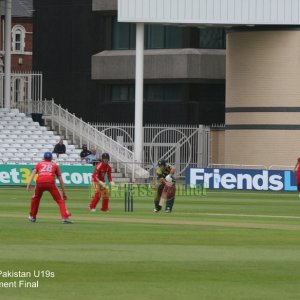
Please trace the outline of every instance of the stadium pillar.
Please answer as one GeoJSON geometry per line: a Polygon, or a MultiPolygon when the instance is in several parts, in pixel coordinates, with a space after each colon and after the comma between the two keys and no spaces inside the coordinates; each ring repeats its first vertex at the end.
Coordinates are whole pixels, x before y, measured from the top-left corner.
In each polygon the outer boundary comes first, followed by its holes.
{"type": "Polygon", "coordinates": [[[142,162],[143,152],[143,96],[144,62],[144,23],[137,23],[136,26],[136,67],[135,90],[135,126],[134,145],[134,149],[135,159],[138,163],[142,162]]]}
{"type": "Polygon", "coordinates": [[[4,107],[10,109],[11,91],[10,86],[11,88],[11,24],[12,4],[12,0],[5,0],[5,39],[4,43],[5,43],[4,65],[5,75],[4,73],[5,78],[4,83],[4,107]]]}

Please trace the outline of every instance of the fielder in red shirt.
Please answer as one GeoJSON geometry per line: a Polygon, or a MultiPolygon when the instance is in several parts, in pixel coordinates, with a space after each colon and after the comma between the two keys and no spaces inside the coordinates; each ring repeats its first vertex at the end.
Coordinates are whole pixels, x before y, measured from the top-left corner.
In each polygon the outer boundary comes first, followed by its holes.
{"type": "Polygon", "coordinates": [[[296,174],[297,188],[299,195],[300,198],[300,156],[297,160],[296,164],[294,168],[294,171],[296,174]]]}
{"type": "Polygon", "coordinates": [[[93,172],[92,179],[92,184],[94,185],[95,189],[95,193],[90,203],[89,207],[91,212],[95,212],[96,211],[96,207],[101,197],[102,197],[102,205],[101,210],[108,213],[109,209],[108,205],[109,203],[109,191],[107,186],[105,182],[105,176],[106,174],[111,185],[114,185],[114,182],[112,180],[112,170],[109,164],[108,163],[110,158],[108,153],[103,153],[102,156],[102,161],[98,163],[95,167],[94,174],[93,172]]]}
{"type": "Polygon", "coordinates": [[[52,152],[44,152],[44,160],[38,163],[34,168],[30,177],[29,182],[27,185],[27,191],[30,191],[31,184],[33,179],[36,174],[38,174],[34,195],[33,196],[31,202],[30,214],[28,218],[30,222],[36,222],[36,216],[38,212],[40,201],[44,192],[49,191],[53,198],[57,203],[59,207],[62,219],[62,224],[70,224],[74,222],[69,219],[70,215],[66,208],[65,201],[67,198],[64,187],[64,185],[59,167],[52,161],[52,152]],[[56,176],[58,178],[62,192],[62,196],[60,193],[55,183],[56,176]]]}

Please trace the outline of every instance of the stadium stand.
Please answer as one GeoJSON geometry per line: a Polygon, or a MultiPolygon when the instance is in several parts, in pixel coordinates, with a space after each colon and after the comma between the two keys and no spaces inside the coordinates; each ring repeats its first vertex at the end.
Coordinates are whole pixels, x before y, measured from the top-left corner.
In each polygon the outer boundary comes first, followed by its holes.
{"type": "MultiPolygon", "coordinates": [[[[41,126],[38,122],[34,122],[31,117],[26,116],[24,113],[20,113],[18,109],[12,109],[0,108],[0,164],[35,164],[42,160],[44,152],[49,151],[53,151],[55,145],[59,141],[61,136],[50,130],[46,126],[41,126]]],[[[66,147],[66,154],[61,154],[58,159],[54,154],[53,159],[58,165],[81,165],[82,163],[80,156],[81,149],[72,144],[67,140],[63,140],[66,147]]],[[[115,182],[130,182],[129,178],[124,176],[121,172],[117,172],[113,167],[113,177],[115,182]]]]}
{"type": "MultiPolygon", "coordinates": [[[[31,164],[41,160],[45,151],[53,151],[55,144],[59,141],[60,137],[46,127],[41,125],[37,122],[34,122],[31,118],[26,116],[24,113],[20,113],[18,109],[10,109],[0,108],[0,163],[19,164],[31,164]]],[[[81,164],[81,160],[79,156],[81,149],[78,149],[67,140],[63,140],[66,147],[66,154],[62,155],[57,159],[54,159],[57,163],[66,165],[81,164]]]]}

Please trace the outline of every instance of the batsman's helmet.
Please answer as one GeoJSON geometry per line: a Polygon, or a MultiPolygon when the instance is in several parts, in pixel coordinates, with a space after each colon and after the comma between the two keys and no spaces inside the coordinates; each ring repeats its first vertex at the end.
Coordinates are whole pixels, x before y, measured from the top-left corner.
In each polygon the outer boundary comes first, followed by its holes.
{"type": "Polygon", "coordinates": [[[157,165],[159,166],[163,165],[161,166],[166,166],[166,161],[163,159],[162,159],[158,161],[157,165]]]}
{"type": "Polygon", "coordinates": [[[52,160],[52,153],[49,151],[48,151],[44,153],[44,159],[47,160],[52,160]]]}
{"type": "Polygon", "coordinates": [[[110,159],[110,157],[108,153],[103,153],[102,156],[102,160],[105,159],[111,160],[110,159]]]}

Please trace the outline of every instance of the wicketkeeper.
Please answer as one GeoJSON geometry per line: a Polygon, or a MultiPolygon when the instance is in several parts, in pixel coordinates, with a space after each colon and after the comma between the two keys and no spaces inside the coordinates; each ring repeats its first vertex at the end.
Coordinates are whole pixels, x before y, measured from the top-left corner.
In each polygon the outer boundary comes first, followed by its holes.
{"type": "Polygon", "coordinates": [[[96,207],[101,197],[102,197],[102,205],[101,210],[105,212],[109,212],[109,189],[105,181],[105,175],[107,175],[108,180],[112,186],[114,183],[112,180],[112,174],[111,176],[112,171],[111,167],[108,162],[110,158],[108,153],[103,153],[102,156],[102,161],[98,163],[95,167],[94,174],[93,172],[92,179],[92,184],[94,185],[95,189],[95,193],[90,203],[89,207],[91,212],[95,212],[96,211],[96,207]]]}

